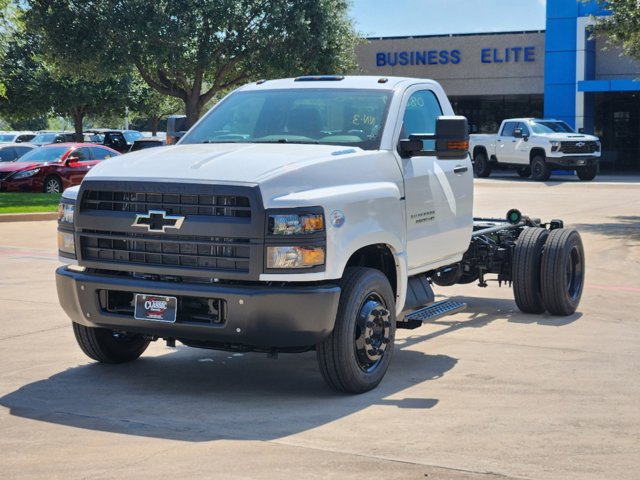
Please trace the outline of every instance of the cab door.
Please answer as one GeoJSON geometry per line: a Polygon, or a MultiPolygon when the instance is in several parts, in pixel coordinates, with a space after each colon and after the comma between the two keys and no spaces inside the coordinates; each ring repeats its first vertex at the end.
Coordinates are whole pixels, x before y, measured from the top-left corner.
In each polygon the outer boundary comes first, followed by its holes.
{"type": "MultiPolygon", "coordinates": [[[[414,156],[410,158],[399,158],[404,177],[406,210],[407,250],[409,273],[424,271],[424,267],[441,265],[458,260],[468,248],[473,221],[472,213],[473,199],[473,172],[469,155],[463,160],[444,159],[433,156],[414,156]]],[[[403,122],[400,131],[399,139],[408,138],[410,134],[425,133],[435,133],[436,120],[443,112],[436,94],[428,88],[417,86],[406,92],[403,101],[403,122]]],[[[435,150],[435,141],[423,141],[423,150],[435,150]]]]}

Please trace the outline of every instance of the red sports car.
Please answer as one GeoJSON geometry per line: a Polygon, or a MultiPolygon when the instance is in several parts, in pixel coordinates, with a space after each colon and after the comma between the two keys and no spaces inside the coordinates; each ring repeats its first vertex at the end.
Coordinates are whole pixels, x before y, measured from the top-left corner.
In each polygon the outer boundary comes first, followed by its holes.
{"type": "Polygon", "coordinates": [[[120,153],[108,147],[79,143],[60,143],[45,146],[35,149],[24,155],[16,162],[0,162],[0,192],[19,192],[24,191],[54,193],[60,193],[68,187],[79,184],[92,166],[103,160],[120,155],[120,153]]]}

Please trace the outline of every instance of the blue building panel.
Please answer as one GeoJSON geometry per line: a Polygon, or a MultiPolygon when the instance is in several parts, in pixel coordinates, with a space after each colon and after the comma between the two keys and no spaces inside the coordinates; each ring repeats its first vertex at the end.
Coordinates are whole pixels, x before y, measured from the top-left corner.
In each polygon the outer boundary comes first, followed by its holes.
{"type": "Polygon", "coordinates": [[[546,9],[547,21],[550,19],[561,18],[577,18],[579,11],[579,6],[580,0],[548,0],[546,9]]]}
{"type": "Polygon", "coordinates": [[[576,51],[576,32],[577,30],[576,17],[573,18],[553,19],[547,19],[547,24],[545,40],[545,49],[547,52],[562,51],[576,51]]]}
{"type": "Polygon", "coordinates": [[[640,91],[640,81],[633,79],[628,80],[611,80],[611,91],[640,91]]]}
{"type": "Polygon", "coordinates": [[[575,83],[569,84],[557,85],[546,85],[544,99],[544,116],[551,118],[571,118],[570,124],[575,126],[576,90],[575,83]]]}
{"type": "Polygon", "coordinates": [[[609,80],[587,80],[578,82],[578,91],[583,92],[606,92],[611,91],[611,84],[609,80]]]}
{"type": "Polygon", "coordinates": [[[545,85],[562,84],[575,84],[576,80],[576,52],[575,51],[561,52],[547,52],[545,58],[545,85]]]}
{"type": "Polygon", "coordinates": [[[594,0],[587,1],[579,1],[579,6],[578,17],[586,17],[591,15],[596,16],[603,16],[610,15],[610,13],[604,9],[594,0]]]}

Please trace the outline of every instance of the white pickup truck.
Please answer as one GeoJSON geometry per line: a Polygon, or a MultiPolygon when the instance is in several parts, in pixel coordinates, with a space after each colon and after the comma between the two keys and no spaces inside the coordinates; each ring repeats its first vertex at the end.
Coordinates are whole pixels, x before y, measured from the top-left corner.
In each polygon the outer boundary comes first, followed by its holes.
{"type": "Polygon", "coordinates": [[[563,170],[574,171],[581,180],[588,181],[594,179],[598,171],[598,162],[601,150],[599,139],[594,136],[574,132],[570,126],[563,121],[551,119],[515,118],[503,120],[498,135],[477,134],[470,136],[470,151],[473,161],[475,174],[479,177],[488,177],[494,168],[507,169],[516,169],[521,177],[531,177],[539,182],[548,180],[553,170],[563,170]]]}
{"type": "Polygon", "coordinates": [[[177,145],[139,151],[94,166],[81,185],[64,191],[59,210],[59,256],[64,265],[55,272],[60,303],[72,321],[76,341],[88,357],[107,364],[136,360],[153,340],[164,339],[171,347],[178,341],[187,346],[241,352],[292,353],[316,350],[320,373],[332,388],[357,394],[372,389],[383,379],[393,355],[396,328],[417,328],[427,320],[462,310],[466,305],[453,301],[435,302],[432,286],[476,282],[485,287],[489,278],[513,284],[516,303],[523,312],[568,315],[578,308],[584,280],[584,253],[579,234],[555,219],[546,224],[511,210],[505,219],[473,219],[473,183],[466,118],[456,117],[442,88],[434,81],[404,78],[322,76],[255,82],[232,92],[190,129],[177,145]]]}

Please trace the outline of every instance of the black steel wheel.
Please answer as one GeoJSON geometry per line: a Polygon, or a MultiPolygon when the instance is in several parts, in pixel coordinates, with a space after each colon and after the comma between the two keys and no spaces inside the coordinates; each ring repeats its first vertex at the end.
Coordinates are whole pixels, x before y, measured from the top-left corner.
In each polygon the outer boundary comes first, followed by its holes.
{"type": "Polygon", "coordinates": [[[123,363],[135,360],[140,357],[147,348],[150,342],[141,335],[135,334],[118,333],[108,329],[86,327],[80,324],[73,322],[73,329],[76,340],[83,352],[89,357],[102,363],[123,363]]]}
{"type": "Polygon", "coordinates": [[[549,168],[545,161],[545,157],[538,155],[532,159],[531,164],[531,175],[534,180],[539,181],[547,181],[549,178],[551,173],[549,168]]]}
{"type": "Polygon", "coordinates": [[[393,355],[396,324],[394,295],[389,282],[382,272],[373,268],[347,268],[340,284],[342,288],[334,330],[326,340],[317,345],[317,358],[322,376],[331,387],[339,391],[350,393],[363,393],[376,387],[385,375],[393,355]]]}
{"type": "Polygon", "coordinates": [[[540,314],[546,310],[542,299],[541,288],[541,262],[544,245],[550,233],[545,228],[527,228],[518,237],[514,251],[512,265],[512,276],[514,296],[518,308],[525,313],[540,314]]]}
{"type": "Polygon", "coordinates": [[[475,154],[473,161],[473,169],[476,176],[480,178],[484,178],[489,177],[492,167],[488,160],[487,155],[482,151],[480,151],[475,154]]]}
{"type": "Polygon", "coordinates": [[[518,175],[523,178],[527,178],[531,176],[531,168],[529,167],[518,167],[517,170],[518,175]]]}
{"type": "Polygon", "coordinates": [[[579,234],[576,230],[562,229],[557,229],[550,232],[543,252],[541,270],[541,287],[542,299],[547,311],[554,315],[569,315],[575,312],[579,304],[584,286],[585,266],[585,258],[583,245],[579,234]]]}
{"type": "Polygon", "coordinates": [[[576,170],[577,177],[583,181],[589,181],[593,180],[596,176],[598,172],[598,165],[590,165],[592,166],[580,167],[576,170]]]}
{"type": "Polygon", "coordinates": [[[63,189],[62,181],[59,177],[55,176],[51,176],[46,178],[43,185],[43,189],[44,193],[57,194],[62,193],[63,189]]]}

